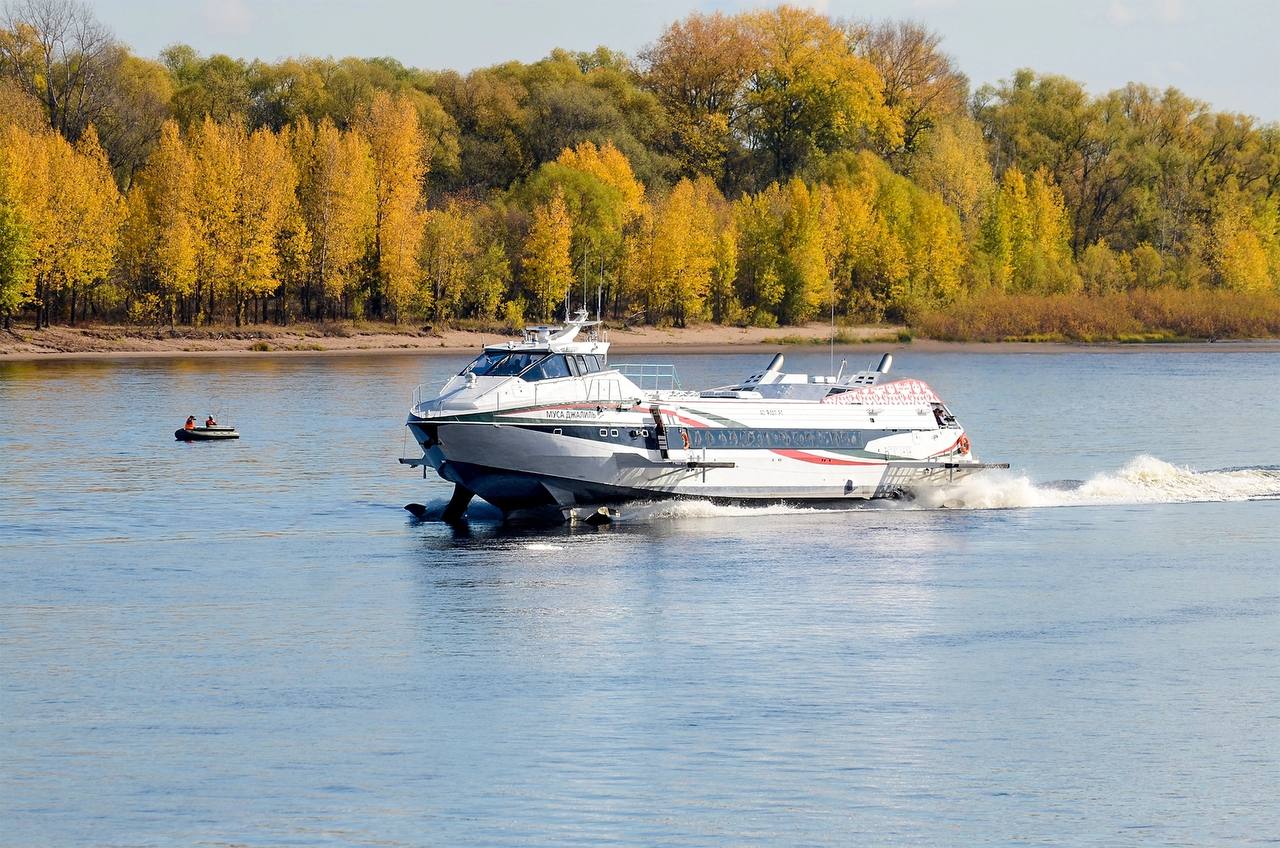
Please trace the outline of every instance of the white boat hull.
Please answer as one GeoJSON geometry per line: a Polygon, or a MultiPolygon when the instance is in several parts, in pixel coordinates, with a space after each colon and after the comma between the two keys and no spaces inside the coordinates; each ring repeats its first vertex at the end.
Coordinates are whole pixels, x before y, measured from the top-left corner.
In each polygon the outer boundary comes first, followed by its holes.
{"type": "MultiPolygon", "coordinates": [[[[843,449],[787,447],[767,436],[791,432],[777,428],[752,431],[758,446],[716,449],[705,445],[715,437],[686,428],[669,428],[666,457],[658,446],[654,426],[645,426],[644,416],[598,416],[589,423],[573,426],[485,421],[410,421],[410,426],[424,451],[424,460],[443,478],[468,489],[504,511],[541,506],[567,507],[661,498],[696,498],[735,502],[830,501],[899,497],[921,487],[947,484],[985,467],[968,456],[921,458],[872,453],[864,448],[843,449]]],[[[956,429],[948,431],[918,431],[930,444],[954,445],[964,433],[956,429]]],[[[849,434],[849,443],[866,445],[888,437],[879,430],[849,434]]]]}

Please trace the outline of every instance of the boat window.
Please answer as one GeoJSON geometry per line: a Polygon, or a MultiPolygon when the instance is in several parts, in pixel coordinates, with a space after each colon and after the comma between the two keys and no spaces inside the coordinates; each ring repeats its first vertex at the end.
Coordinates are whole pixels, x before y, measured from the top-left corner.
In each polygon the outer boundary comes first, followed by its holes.
{"type": "Polygon", "coordinates": [[[491,352],[486,350],[459,373],[465,375],[472,372],[478,376],[488,375],[493,367],[509,356],[509,353],[498,351],[491,352]]]}
{"type": "Polygon", "coordinates": [[[577,358],[573,356],[566,356],[565,359],[568,368],[572,376],[578,377],[585,375],[585,368],[581,368],[579,362],[575,361],[577,358]]]}
{"type": "Polygon", "coordinates": [[[582,355],[576,355],[570,358],[576,365],[580,374],[585,374],[599,370],[597,367],[591,367],[595,364],[589,360],[592,358],[582,355]]]}
{"type": "Polygon", "coordinates": [[[530,382],[571,376],[570,370],[563,355],[550,355],[536,364],[525,373],[521,375],[523,379],[530,382]]]}
{"type": "Polygon", "coordinates": [[[544,355],[540,353],[510,353],[500,361],[494,364],[488,371],[484,372],[486,376],[517,376],[544,355]]]}

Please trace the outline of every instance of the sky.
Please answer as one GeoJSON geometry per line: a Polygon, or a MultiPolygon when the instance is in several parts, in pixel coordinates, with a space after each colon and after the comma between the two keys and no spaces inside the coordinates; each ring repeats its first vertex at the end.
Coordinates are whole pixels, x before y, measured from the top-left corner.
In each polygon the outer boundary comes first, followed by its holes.
{"type": "MultiPolygon", "coordinates": [[[[1267,121],[1280,121],[1280,66],[1274,61],[1280,37],[1280,0],[852,0],[806,0],[800,3],[837,17],[913,19],[944,35],[944,46],[975,86],[1004,79],[1019,67],[1067,75],[1099,94],[1131,81],[1178,88],[1223,110],[1249,113],[1267,121]]],[[[534,61],[556,47],[586,51],[601,44],[633,54],[654,40],[665,25],[693,11],[737,11],[767,4],[727,0],[365,0],[89,0],[96,15],[139,54],[153,56],[170,43],[185,42],[200,51],[273,61],[288,56],[391,56],[412,67],[465,70],[511,59],[534,61]]]]}

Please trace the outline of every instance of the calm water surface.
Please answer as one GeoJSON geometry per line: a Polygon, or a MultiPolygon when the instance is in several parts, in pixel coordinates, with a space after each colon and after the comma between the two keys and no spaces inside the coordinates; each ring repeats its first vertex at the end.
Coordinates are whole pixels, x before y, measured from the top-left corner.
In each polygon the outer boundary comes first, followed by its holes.
{"type": "MultiPolygon", "coordinates": [[[[639,505],[624,524],[599,531],[502,525],[490,514],[463,530],[409,520],[403,503],[443,501],[449,489],[397,465],[412,387],[460,367],[462,359],[380,356],[0,363],[0,846],[366,845],[1225,845],[1280,841],[1280,500],[1280,355],[1261,353],[935,355],[902,352],[897,369],[932,382],[968,427],[983,458],[1011,462],[1017,471],[944,496],[948,509],[890,507],[839,511],[639,505]],[[217,409],[244,434],[239,443],[180,445],[170,435],[186,416],[217,409]]],[[[758,356],[673,356],[688,386],[725,383],[763,362],[758,356]]],[[[825,372],[827,354],[789,355],[793,363],[825,372]]]]}

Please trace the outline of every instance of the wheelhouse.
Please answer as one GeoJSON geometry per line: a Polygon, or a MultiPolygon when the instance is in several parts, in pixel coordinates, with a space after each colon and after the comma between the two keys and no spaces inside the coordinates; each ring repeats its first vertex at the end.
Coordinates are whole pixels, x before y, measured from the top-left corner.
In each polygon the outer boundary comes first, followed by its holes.
{"type": "Polygon", "coordinates": [[[579,377],[606,370],[607,364],[604,355],[521,350],[498,350],[485,351],[460,372],[460,376],[474,375],[478,377],[517,377],[528,382],[571,377],[579,377]]]}

